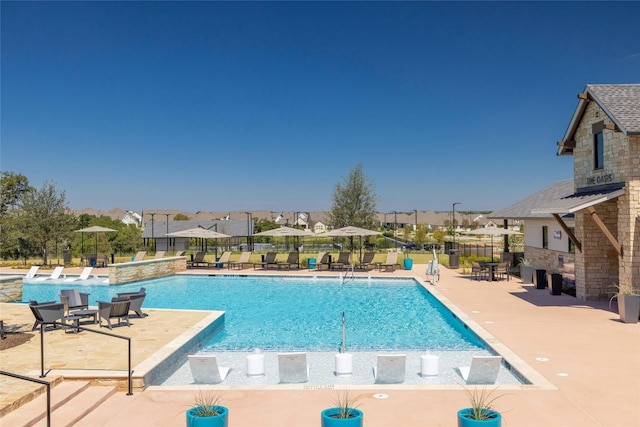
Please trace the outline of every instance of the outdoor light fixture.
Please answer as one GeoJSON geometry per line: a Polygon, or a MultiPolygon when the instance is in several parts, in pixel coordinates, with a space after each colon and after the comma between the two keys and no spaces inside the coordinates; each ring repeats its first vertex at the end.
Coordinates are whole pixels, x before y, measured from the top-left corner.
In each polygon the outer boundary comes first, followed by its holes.
{"type": "MultiPolygon", "coordinates": [[[[169,234],[169,218],[170,214],[166,213],[168,214],[165,214],[167,219],[166,220],[166,226],[167,234],[169,234]]],[[[168,252],[169,248],[169,244],[170,238],[171,237],[167,236],[166,249],[168,252]]]]}
{"type": "Polygon", "coordinates": [[[460,202],[454,202],[452,206],[452,233],[453,243],[455,247],[455,206],[461,204],[460,202]]]}
{"type": "Polygon", "coordinates": [[[151,217],[151,236],[152,234],[151,238],[153,239],[154,245],[154,252],[155,250],[155,246],[154,229],[154,217],[155,213],[151,213],[149,214],[151,217]]]}

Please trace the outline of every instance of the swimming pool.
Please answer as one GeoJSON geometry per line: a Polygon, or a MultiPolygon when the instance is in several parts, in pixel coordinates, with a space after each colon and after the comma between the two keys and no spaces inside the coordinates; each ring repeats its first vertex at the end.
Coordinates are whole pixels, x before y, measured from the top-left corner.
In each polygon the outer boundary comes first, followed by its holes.
{"type": "MultiPolygon", "coordinates": [[[[347,347],[350,351],[385,350],[470,350],[483,348],[483,342],[414,279],[355,279],[342,282],[334,278],[320,279],[281,277],[210,277],[182,275],[118,286],[82,285],[82,291],[90,293],[90,305],[95,305],[97,300],[108,300],[119,292],[135,291],[142,285],[148,290],[144,307],[214,310],[225,310],[225,329],[209,341],[203,351],[251,351],[255,349],[285,351],[335,351],[342,346],[342,312],[346,313],[347,347]]],[[[70,288],[74,284],[24,284],[23,300],[58,300],[61,289],[70,288]]]]}

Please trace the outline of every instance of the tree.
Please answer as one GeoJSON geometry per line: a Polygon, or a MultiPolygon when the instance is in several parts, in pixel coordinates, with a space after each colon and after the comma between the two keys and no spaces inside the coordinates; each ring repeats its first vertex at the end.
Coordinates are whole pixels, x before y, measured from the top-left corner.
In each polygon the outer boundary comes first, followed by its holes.
{"type": "Polygon", "coordinates": [[[34,190],[29,184],[27,177],[20,174],[16,174],[12,172],[2,171],[0,181],[0,216],[6,215],[10,207],[18,205],[23,195],[34,190]]]}
{"type": "Polygon", "coordinates": [[[417,245],[422,248],[423,246],[427,241],[427,226],[423,224],[421,224],[417,227],[414,240],[417,245]]]}
{"type": "Polygon", "coordinates": [[[68,213],[68,208],[64,191],[58,192],[53,183],[45,183],[41,189],[27,192],[22,195],[20,202],[20,208],[17,213],[18,221],[18,227],[26,240],[34,243],[40,249],[43,259],[43,263],[47,264],[47,257],[51,247],[59,242],[71,240],[74,226],[77,223],[75,217],[68,213]]]}
{"type": "Polygon", "coordinates": [[[358,164],[341,183],[336,184],[332,198],[332,206],[329,216],[329,221],[332,226],[336,228],[347,226],[354,226],[371,229],[375,228],[377,207],[376,208],[377,198],[374,189],[374,184],[364,176],[362,164],[358,164]]]}
{"type": "Polygon", "coordinates": [[[174,221],[183,221],[191,219],[186,215],[181,213],[177,213],[173,218],[174,221]]]}

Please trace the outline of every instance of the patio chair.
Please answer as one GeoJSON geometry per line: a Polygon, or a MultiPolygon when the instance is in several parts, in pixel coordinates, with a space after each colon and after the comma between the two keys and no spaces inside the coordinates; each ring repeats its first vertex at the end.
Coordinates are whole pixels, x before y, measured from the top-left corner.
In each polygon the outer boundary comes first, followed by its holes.
{"type": "Polygon", "coordinates": [[[216,355],[188,355],[188,359],[193,379],[195,383],[214,384],[222,382],[227,376],[231,368],[229,367],[219,367],[217,361],[216,355]]]}
{"type": "Polygon", "coordinates": [[[486,269],[483,269],[479,262],[473,260],[472,264],[472,268],[471,273],[472,273],[472,277],[477,280],[483,280],[485,277],[486,269]]]}
{"type": "Polygon", "coordinates": [[[112,329],[111,319],[118,319],[118,327],[122,320],[126,321],[127,326],[130,326],[129,317],[129,312],[131,301],[128,300],[124,301],[118,301],[112,302],[98,301],[98,308],[100,320],[100,326],[101,328],[103,319],[107,321],[109,329],[112,329]]]}
{"type": "Polygon", "coordinates": [[[380,355],[377,355],[377,364],[373,368],[375,383],[380,384],[403,383],[405,379],[406,361],[406,354],[392,354],[380,355]]]}
{"type": "Polygon", "coordinates": [[[254,263],[254,269],[257,269],[258,265],[261,268],[268,269],[270,266],[277,267],[276,258],[277,253],[275,252],[267,252],[265,256],[263,261],[258,263],[254,263]]]}
{"type": "Polygon", "coordinates": [[[324,269],[329,270],[330,266],[329,261],[329,254],[325,252],[320,252],[317,259],[316,268],[317,270],[321,270],[324,269]]]}
{"type": "Polygon", "coordinates": [[[496,275],[498,279],[506,277],[508,281],[510,280],[511,276],[510,272],[509,263],[507,262],[501,262],[496,266],[495,275],[496,275]]]}
{"type": "Polygon", "coordinates": [[[297,251],[293,251],[288,254],[288,257],[286,261],[277,263],[277,267],[278,269],[282,268],[286,268],[288,270],[292,269],[290,268],[295,265],[299,270],[300,266],[299,257],[299,252],[297,251]]]}
{"type": "Polygon", "coordinates": [[[31,301],[29,306],[35,318],[35,322],[32,328],[32,331],[36,330],[38,327],[43,328],[43,332],[47,330],[46,326],[51,325],[55,330],[60,326],[64,325],[64,305],[61,303],[57,303],[53,301],[38,304],[37,301],[31,301]]]}
{"type": "Polygon", "coordinates": [[[339,256],[337,261],[331,263],[331,270],[343,270],[347,268],[350,264],[350,259],[351,253],[349,252],[341,252],[340,251],[339,256]]]}
{"type": "Polygon", "coordinates": [[[200,251],[195,254],[193,260],[187,261],[187,267],[195,268],[196,267],[205,266],[209,264],[205,261],[205,258],[206,252],[202,251],[200,251]]]}
{"type": "Polygon", "coordinates": [[[70,315],[70,310],[77,310],[88,309],[89,304],[88,299],[90,294],[86,293],[80,293],[78,288],[72,289],[65,289],[61,290],[60,298],[61,302],[65,305],[65,311],[66,315],[70,315]]]}
{"type": "Polygon", "coordinates": [[[154,259],[160,259],[164,258],[166,252],[164,251],[156,251],[155,256],[154,254],[154,259]]]}
{"type": "Polygon", "coordinates": [[[398,260],[398,252],[388,252],[387,254],[386,261],[383,263],[378,263],[378,270],[387,272],[389,271],[394,272],[397,267],[399,267],[398,260]]]}
{"type": "Polygon", "coordinates": [[[146,255],[146,251],[138,251],[133,260],[133,262],[141,261],[144,260],[144,259],[146,255]]]}
{"type": "Polygon", "coordinates": [[[109,261],[108,260],[108,256],[104,254],[100,254],[96,256],[95,267],[106,267],[109,261]]]}
{"type": "Polygon", "coordinates": [[[39,267],[40,266],[32,266],[28,272],[24,277],[24,279],[33,279],[36,275],[38,271],[39,267]]]}
{"type": "Polygon", "coordinates": [[[208,263],[208,267],[218,268],[222,268],[229,263],[231,252],[229,251],[224,251],[217,261],[211,262],[208,263]]]}
{"type": "Polygon", "coordinates": [[[493,384],[496,382],[502,359],[502,356],[473,356],[470,367],[459,367],[460,374],[467,384],[493,384]]]}
{"type": "Polygon", "coordinates": [[[375,256],[375,252],[366,252],[363,256],[362,262],[361,262],[356,265],[356,269],[360,270],[364,270],[367,271],[376,267],[376,265],[373,261],[375,256]]]}
{"type": "Polygon", "coordinates": [[[238,260],[239,261],[229,261],[227,265],[229,269],[242,269],[247,268],[248,265],[251,265],[250,258],[253,252],[249,252],[245,251],[243,252],[242,252],[238,260]]]}
{"type": "Polygon", "coordinates": [[[309,373],[309,366],[307,365],[306,352],[295,352],[291,353],[278,353],[278,363],[280,383],[302,383],[308,381],[309,373]]]}
{"type": "Polygon", "coordinates": [[[70,282],[86,280],[88,279],[92,271],[93,267],[84,267],[81,273],[78,277],[70,277],[65,279],[64,281],[66,282],[70,282]]]}
{"type": "Polygon", "coordinates": [[[35,278],[35,281],[39,281],[54,280],[59,279],[64,267],[58,266],[59,267],[55,267],[54,271],[52,272],[50,276],[39,277],[35,278]]]}
{"type": "Polygon", "coordinates": [[[137,317],[142,318],[148,315],[142,312],[141,307],[143,303],[146,296],[146,291],[143,286],[138,292],[127,292],[117,293],[117,297],[112,298],[112,302],[118,301],[129,300],[130,302],[130,306],[129,310],[136,313],[137,317]]]}

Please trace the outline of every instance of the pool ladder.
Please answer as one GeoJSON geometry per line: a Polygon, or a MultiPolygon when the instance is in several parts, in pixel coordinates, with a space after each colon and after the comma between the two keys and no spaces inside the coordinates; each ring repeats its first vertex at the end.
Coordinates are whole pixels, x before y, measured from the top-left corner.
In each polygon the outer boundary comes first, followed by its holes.
{"type": "Polygon", "coordinates": [[[347,269],[344,275],[340,272],[339,278],[341,282],[342,283],[346,283],[344,282],[348,279],[353,280],[355,279],[355,266],[354,264],[350,264],[347,268],[347,269]],[[349,278],[349,271],[351,271],[351,275],[349,278]]]}

